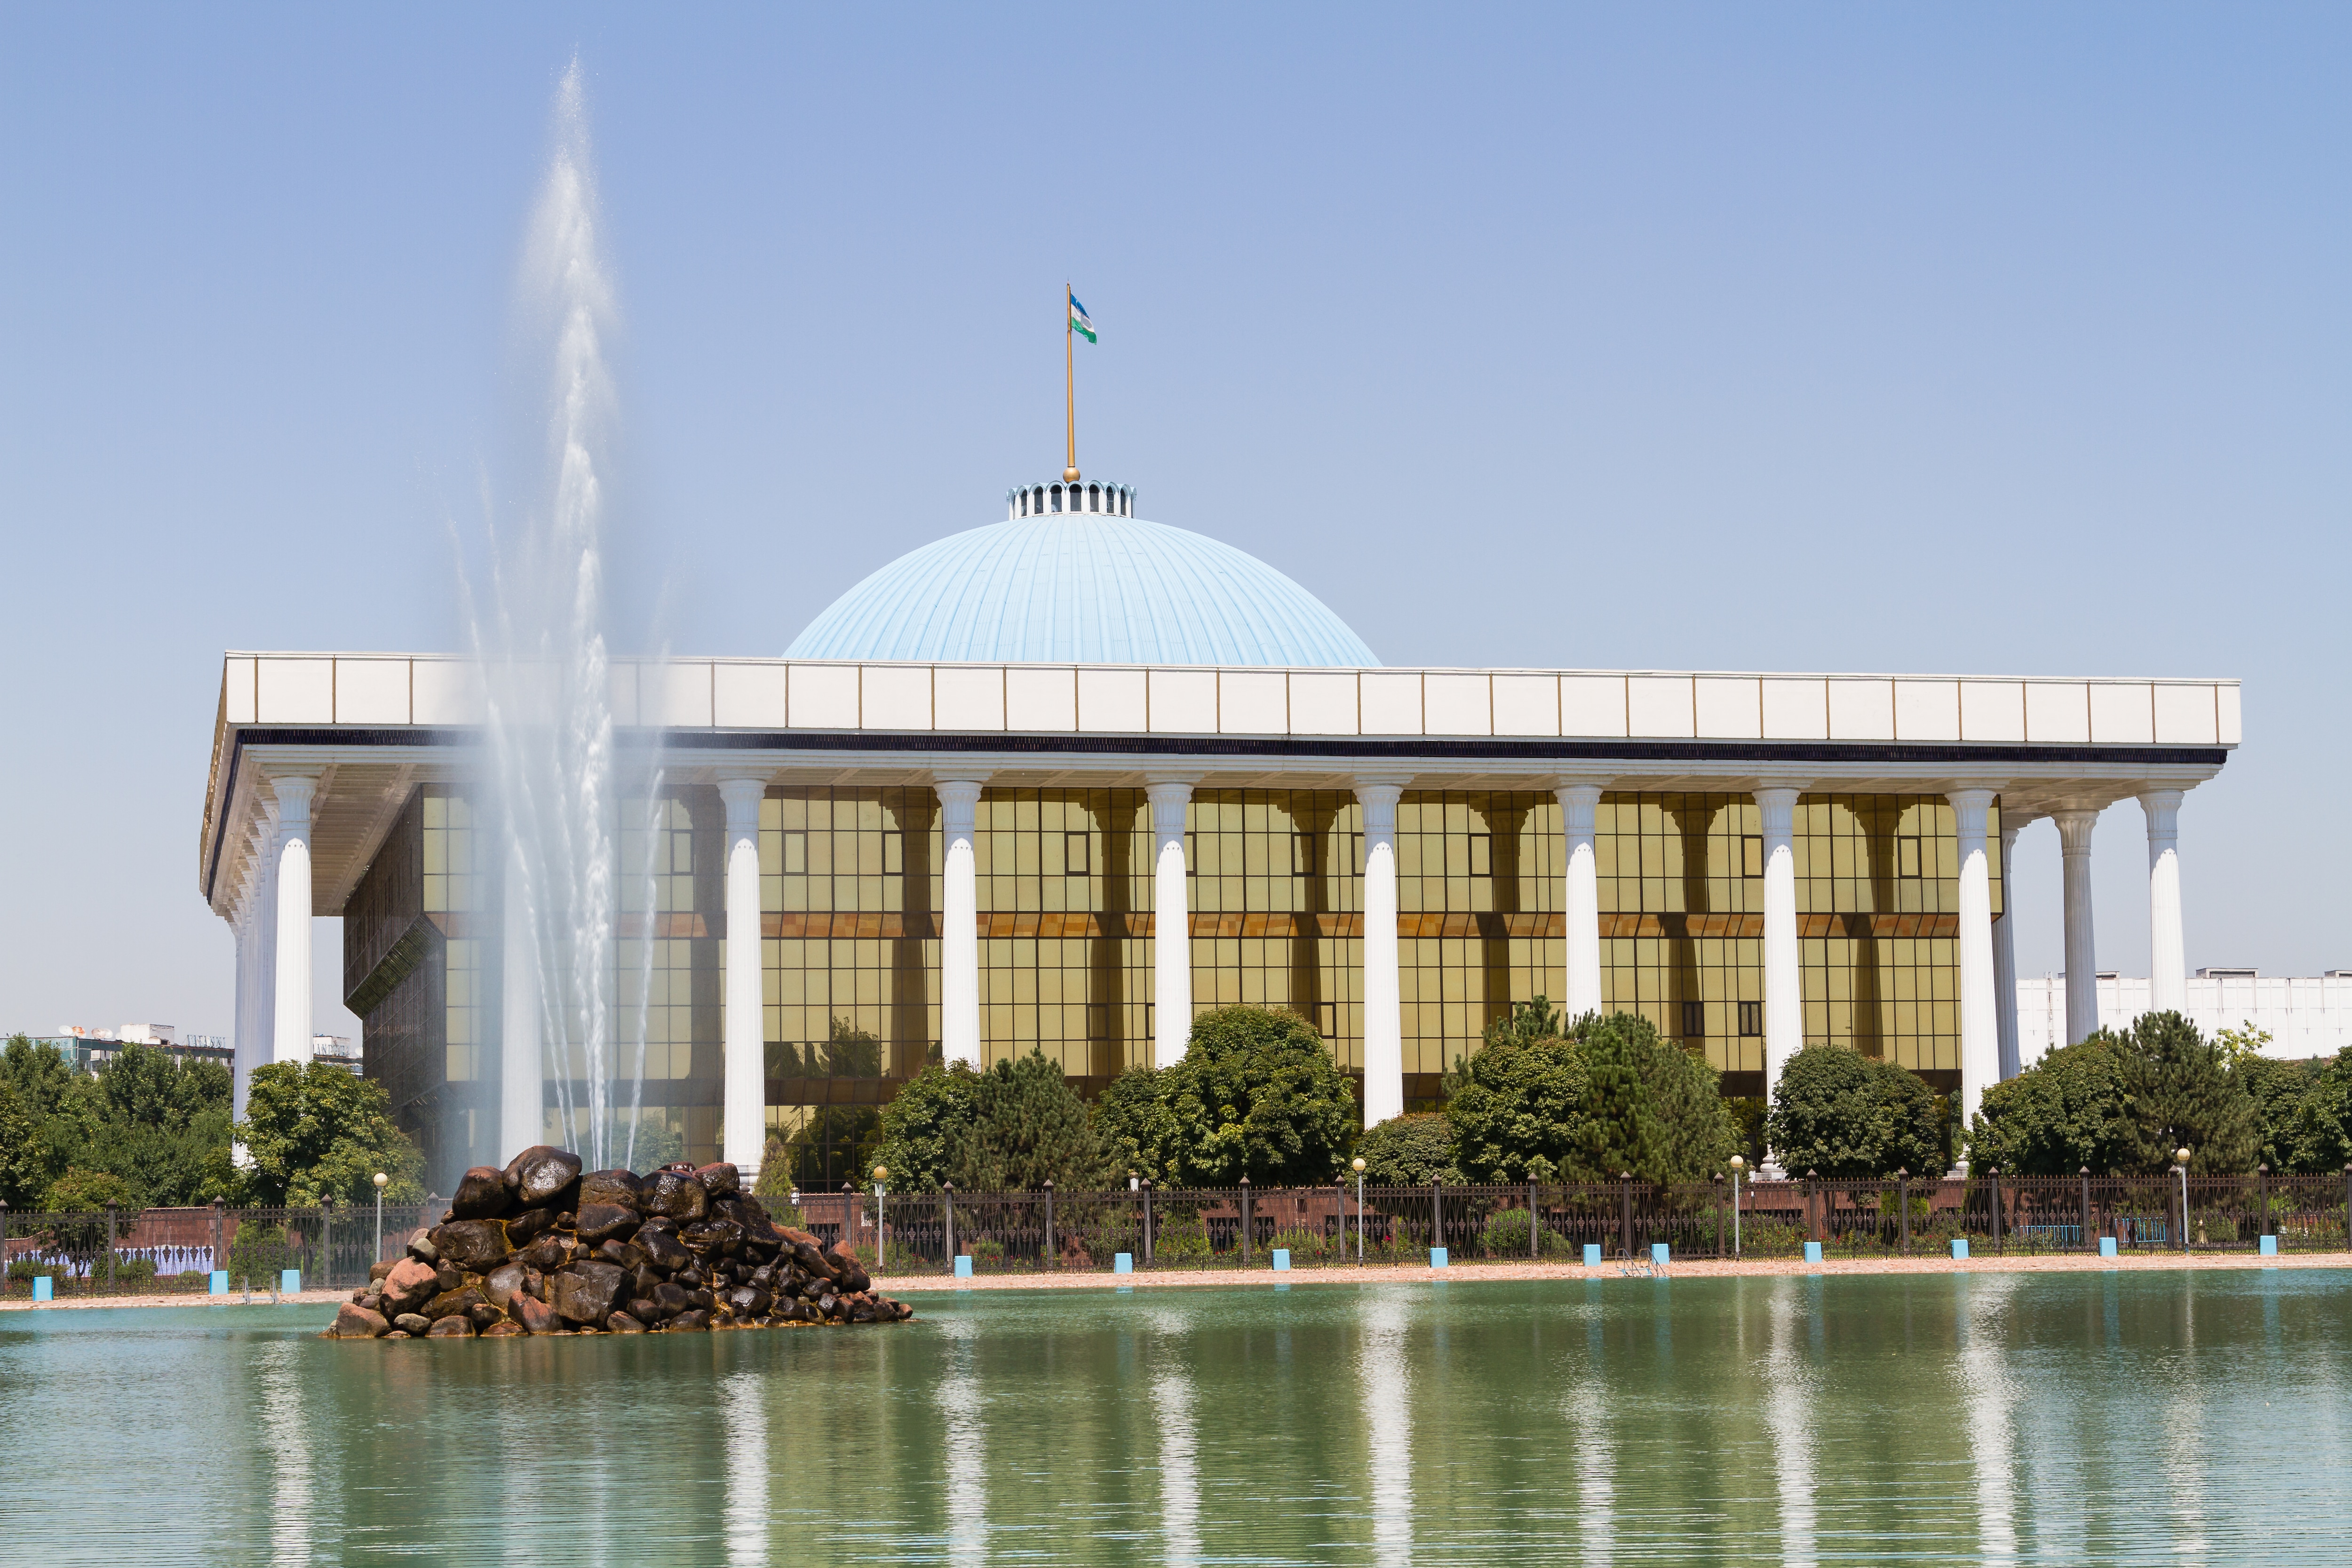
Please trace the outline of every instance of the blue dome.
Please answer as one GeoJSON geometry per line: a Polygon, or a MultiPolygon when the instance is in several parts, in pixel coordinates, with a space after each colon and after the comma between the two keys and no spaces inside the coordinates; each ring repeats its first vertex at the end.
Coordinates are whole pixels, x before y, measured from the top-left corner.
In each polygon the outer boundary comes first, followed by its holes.
{"type": "Polygon", "coordinates": [[[1200,534],[1131,518],[1090,514],[1045,515],[1011,520],[941,539],[895,560],[856,585],[814,619],[785,652],[788,658],[971,662],[1372,667],[1381,661],[1332,611],[1290,578],[1237,549],[1200,534]]]}

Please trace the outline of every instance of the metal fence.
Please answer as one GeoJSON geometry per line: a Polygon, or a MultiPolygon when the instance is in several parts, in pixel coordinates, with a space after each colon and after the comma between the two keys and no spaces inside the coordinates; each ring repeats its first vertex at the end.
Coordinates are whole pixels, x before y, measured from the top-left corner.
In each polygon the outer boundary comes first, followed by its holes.
{"type": "Polygon", "coordinates": [[[2257,1251],[2266,1235],[2279,1251],[2351,1251],[2352,1174],[2301,1176],[2004,1177],[1990,1173],[1967,1179],[1813,1180],[1698,1184],[1506,1184],[1286,1188],[1160,1189],[1077,1193],[800,1194],[796,1198],[807,1227],[889,1275],[947,1273],[961,1257],[974,1272],[1110,1270],[1123,1253],[1133,1269],[1264,1268],[1280,1248],[1293,1269],[1357,1264],[1423,1265],[1442,1246],[1452,1263],[1538,1259],[1580,1260],[1590,1245],[1609,1259],[1647,1258],[1659,1242],[1675,1258],[1796,1258],[1813,1241],[1830,1257],[1944,1255],[1954,1239],[1969,1241],[1971,1254],[2096,1253],[2110,1237],[2120,1253],[2257,1251]]]}
{"type": "MultiPolygon", "coordinates": [[[[1974,1254],[2095,1253],[2108,1237],[2121,1253],[2254,1251],[2267,1236],[2279,1252],[2351,1250],[2352,1174],[2009,1178],[1991,1172],[1964,1180],[1786,1180],[1672,1185],[1640,1183],[1181,1189],[1082,1192],[795,1194],[803,1225],[887,1274],[946,1274],[965,1258],[974,1272],[1110,1271],[1122,1254],[1136,1269],[1265,1268],[1280,1249],[1292,1268],[1426,1264],[1432,1247],[1444,1247],[1450,1263],[1581,1258],[1590,1245],[1610,1260],[1646,1258],[1659,1242],[1675,1258],[1795,1258],[1812,1241],[1829,1257],[1937,1256],[1964,1238],[1974,1254]]],[[[376,1261],[397,1257],[408,1234],[436,1222],[446,1204],[438,1199],[385,1207],[365,1207],[188,1208],[54,1213],[0,1210],[5,1267],[0,1295],[23,1299],[46,1274],[57,1297],[206,1293],[215,1269],[226,1272],[231,1293],[270,1290],[292,1268],[306,1288],[356,1289],[376,1261]]]]}
{"type": "Polygon", "coordinates": [[[0,1204],[0,1251],[6,1267],[0,1274],[0,1298],[32,1295],[36,1278],[47,1277],[54,1296],[206,1294],[215,1270],[226,1272],[231,1292],[274,1290],[288,1269],[299,1269],[305,1289],[351,1289],[363,1283],[373,1262],[396,1256],[415,1227],[436,1222],[446,1205],[438,1202],[383,1205],[380,1242],[375,1205],[231,1209],[222,1205],[64,1213],[14,1210],[0,1204]]]}

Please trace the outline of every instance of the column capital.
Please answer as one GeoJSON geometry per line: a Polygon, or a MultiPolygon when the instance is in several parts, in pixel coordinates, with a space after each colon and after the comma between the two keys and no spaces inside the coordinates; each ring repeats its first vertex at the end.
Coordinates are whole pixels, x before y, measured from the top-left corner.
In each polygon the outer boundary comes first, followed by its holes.
{"type": "Polygon", "coordinates": [[[1201,779],[1200,774],[1180,775],[1155,774],[1147,775],[1146,796],[1156,808],[1171,803],[1179,807],[1188,804],[1201,779]]]}
{"type": "Polygon", "coordinates": [[[2086,855],[2090,853],[2093,830],[2100,812],[2097,808],[2069,807],[2053,812],[2052,816],[2061,837],[2062,854],[2067,856],[2086,855]]]}
{"type": "Polygon", "coordinates": [[[731,831],[756,830],[761,802],[764,797],[769,781],[765,774],[721,777],[715,784],[726,808],[727,826],[731,831]]]}
{"type": "Polygon", "coordinates": [[[2168,837],[2177,835],[2177,814],[2187,792],[2183,789],[2163,788],[2143,790],[2136,795],[2147,817],[2149,834],[2153,837],[2160,835],[2168,837]]]}
{"type": "Polygon", "coordinates": [[[319,781],[315,773],[289,773],[274,775],[268,780],[271,800],[277,808],[276,816],[280,827],[307,825],[319,781]]]}
{"type": "Polygon", "coordinates": [[[956,778],[934,777],[933,790],[944,807],[970,809],[975,806],[985,786],[987,774],[956,778]]]}
{"type": "Polygon", "coordinates": [[[1360,802],[1374,797],[1381,797],[1393,804],[1412,784],[1415,775],[1408,773],[1368,773],[1356,775],[1352,781],[1352,790],[1360,802]]]}
{"type": "Polygon", "coordinates": [[[1999,785],[1979,783],[1961,783],[1946,789],[1946,798],[1956,809],[1983,811],[1990,808],[2000,794],[1999,785]]]}

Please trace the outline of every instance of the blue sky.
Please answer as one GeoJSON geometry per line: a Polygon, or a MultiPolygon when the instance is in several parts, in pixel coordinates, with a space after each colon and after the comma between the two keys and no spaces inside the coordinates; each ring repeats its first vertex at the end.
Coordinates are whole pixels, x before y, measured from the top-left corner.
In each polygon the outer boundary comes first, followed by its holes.
{"type": "MultiPolygon", "coordinates": [[[[495,7],[10,8],[0,15],[0,520],[6,542],[9,767],[0,770],[0,1028],[150,1019],[226,1031],[232,944],[194,891],[194,844],[223,647],[445,648],[457,640],[451,537],[475,529],[540,416],[511,321],[516,259],[558,78],[576,49],[586,71],[621,316],[615,633],[695,652],[774,653],[835,594],[896,552],[996,515],[1002,490],[1060,466],[1059,287],[1073,279],[1103,335],[1081,363],[1083,463],[1143,489],[1144,512],[1247,547],[1317,591],[1392,663],[2241,676],[2247,745],[2182,811],[2189,961],[2301,973],[2352,963],[2346,735],[2347,125],[2352,13],[2320,6],[1307,8],[789,10],[495,7]]],[[[2143,825],[2126,803],[2097,832],[2101,966],[2146,973],[2143,825]]],[[[2029,829],[2016,872],[2021,971],[2060,966],[2055,832],[2029,829]]]]}

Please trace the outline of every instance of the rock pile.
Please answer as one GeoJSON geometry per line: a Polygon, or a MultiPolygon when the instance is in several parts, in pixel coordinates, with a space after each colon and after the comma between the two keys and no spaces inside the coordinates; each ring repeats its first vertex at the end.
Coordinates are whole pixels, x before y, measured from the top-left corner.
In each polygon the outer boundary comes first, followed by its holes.
{"type": "Polygon", "coordinates": [[[905,1321],[913,1315],[907,1305],[876,1294],[859,1262],[803,1231],[775,1226],[731,1164],[671,1165],[642,1177],[622,1169],[583,1173],[581,1159],[565,1150],[535,1145],[500,1170],[480,1166],[467,1172],[442,1224],[411,1237],[404,1258],[373,1267],[369,1285],[341,1308],[330,1338],[499,1337],[523,1334],[667,1331],[905,1321]]]}

